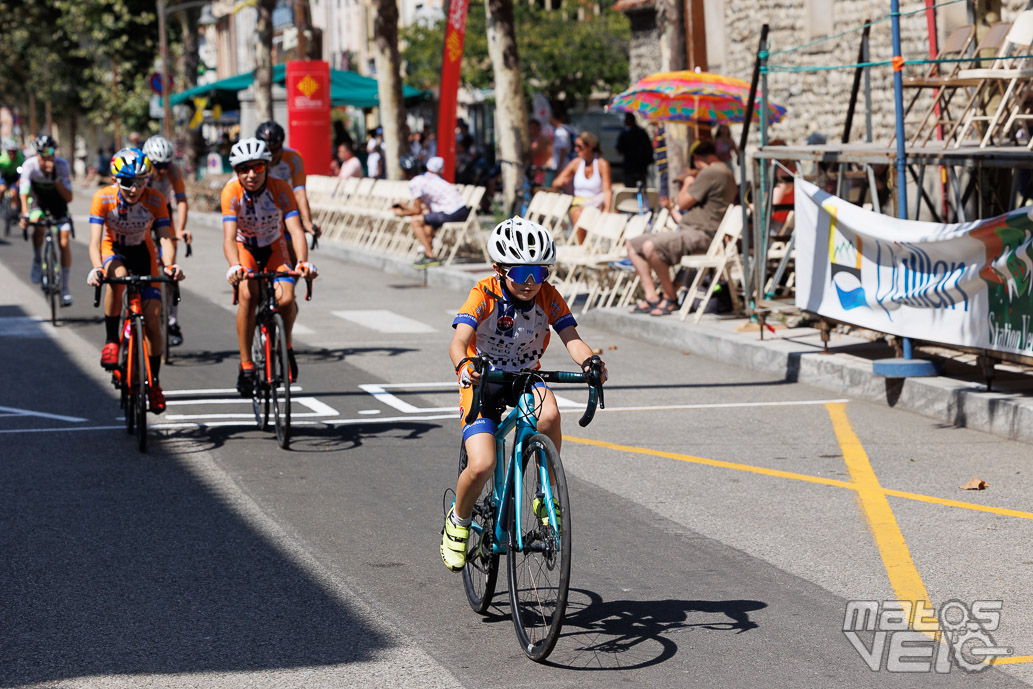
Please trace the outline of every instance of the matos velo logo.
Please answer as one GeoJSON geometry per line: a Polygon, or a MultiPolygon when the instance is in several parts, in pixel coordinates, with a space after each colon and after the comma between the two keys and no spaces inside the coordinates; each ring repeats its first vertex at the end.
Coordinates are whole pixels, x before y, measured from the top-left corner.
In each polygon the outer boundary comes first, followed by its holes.
{"type": "Polygon", "coordinates": [[[871,670],[898,673],[935,672],[941,674],[950,673],[952,664],[968,672],[981,672],[991,665],[996,658],[1012,655],[1014,649],[997,645],[991,633],[999,628],[1002,601],[975,600],[970,606],[959,600],[950,600],[942,604],[937,612],[927,601],[887,601],[859,600],[847,602],[843,626],[843,634],[871,670]]]}

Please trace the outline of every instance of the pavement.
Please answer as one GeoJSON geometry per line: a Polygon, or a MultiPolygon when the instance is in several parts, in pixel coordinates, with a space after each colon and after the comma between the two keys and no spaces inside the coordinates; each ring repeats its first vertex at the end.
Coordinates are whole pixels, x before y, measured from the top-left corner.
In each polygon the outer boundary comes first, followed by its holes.
{"type": "MultiPolygon", "coordinates": [[[[836,393],[923,415],[950,426],[987,432],[1008,439],[1033,443],[1033,367],[1005,364],[997,365],[991,391],[974,357],[938,348],[916,348],[916,356],[933,359],[943,374],[934,377],[912,378],[885,378],[872,372],[872,361],[896,356],[888,343],[833,331],[826,354],[818,328],[779,326],[761,340],[756,326],[744,317],[707,314],[698,325],[681,321],[676,314],[664,317],[627,313],[622,309],[593,309],[580,314],[576,305],[571,309],[583,324],[669,348],[783,377],[788,382],[799,382],[836,393]]],[[[372,267],[385,272],[410,276],[423,272],[424,284],[466,292],[485,274],[486,264],[455,264],[418,271],[412,268],[409,259],[370,252],[341,243],[322,241],[313,258],[318,261],[319,252],[330,253],[349,262],[372,267]]],[[[191,222],[221,227],[221,218],[216,214],[191,214],[191,222]]]]}

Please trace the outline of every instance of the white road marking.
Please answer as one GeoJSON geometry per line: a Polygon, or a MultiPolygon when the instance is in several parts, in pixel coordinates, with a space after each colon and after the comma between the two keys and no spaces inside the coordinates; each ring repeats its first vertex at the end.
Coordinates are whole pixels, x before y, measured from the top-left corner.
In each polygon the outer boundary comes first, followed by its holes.
{"type": "Polygon", "coordinates": [[[332,311],[333,315],[366,328],[387,333],[429,333],[436,332],[433,328],[419,321],[414,320],[389,310],[381,309],[372,309],[370,310],[348,310],[332,311]]]}
{"type": "Polygon", "coordinates": [[[317,332],[311,328],[301,324],[297,322],[295,322],[292,329],[292,336],[308,336],[313,335],[317,332]]]}
{"type": "MultiPolygon", "coordinates": [[[[339,411],[313,397],[297,397],[292,398],[292,418],[332,417],[338,415],[339,411]],[[307,412],[298,412],[293,404],[300,404],[311,410],[307,412]]],[[[254,419],[254,413],[250,411],[246,413],[228,413],[214,414],[210,413],[192,414],[170,414],[164,417],[170,421],[184,421],[194,419],[200,420],[205,419],[254,419]]],[[[226,399],[195,401],[183,401],[167,402],[167,404],[244,404],[251,405],[251,399],[237,398],[239,399],[226,399]]]]}
{"type": "Polygon", "coordinates": [[[10,407],[0,406],[0,412],[6,412],[5,416],[34,417],[63,421],[74,423],[81,423],[89,420],[85,418],[60,415],[10,407]]]}
{"type": "MultiPolygon", "coordinates": [[[[458,412],[459,406],[441,407],[417,407],[388,392],[387,389],[437,388],[444,390],[455,390],[459,383],[450,381],[441,383],[405,383],[383,384],[362,384],[358,387],[367,392],[383,403],[399,411],[409,414],[449,412],[458,412]]],[[[581,408],[583,404],[555,394],[558,408],[581,408]]]]}
{"type": "MultiPolygon", "coordinates": [[[[222,388],[218,389],[197,389],[167,390],[163,390],[165,397],[218,394],[238,394],[236,388],[222,388]]],[[[297,385],[291,385],[291,392],[300,392],[303,388],[297,385]]]]}
{"type": "MultiPolygon", "coordinates": [[[[332,426],[379,423],[433,421],[438,420],[457,419],[458,408],[454,408],[448,413],[369,418],[345,418],[310,420],[302,418],[295,422],[293,417],[312,417],[318,415],[311,413],[292,413],[292,425],[319,425],[332,426]]],[[[772,402],[696,404],[688,405],[666,405],[635,407],[611,407],[598,412],[659,411],[726,408],[733,407],[754,407],[820,405],[831,403],[850,403],[848,399],[772,402]]],[[[200,428],[233,426],[254,427],[253,414],[224,415],[242,420],[221,420],[172,423],[149,423],[150,429],[200,428]]],[[[124,430],[124,425],[112,425],[108,426],[91,426],[15,429],[0,430],[0,434],[113,430],[124,430]]],[[[583,408],[561,408],[561,414],[580,413],[583,408]]],[[[180,420],[184,417],[166,416],[168,420],[180,420]]],[[[209,415],[204,418],[223,418],[219,415],[209,415]]],[[[296,401],[313,398],[297,398],[296,401]]]]}
{"type": "Polygon", "coordinates": [[[44,321],[38,318],[17,316],[15,317],[6,317],[0,318],[0,337],[40,338],[44,338],[48,337],[43,326],[44,321]]]}
{"type": "Polygon", "coordinates": [[[368,409],[364,410],[360,410],[357,412],[361,415],[376,415],[381,413],[381,410],[377,409],[368,409]]]}

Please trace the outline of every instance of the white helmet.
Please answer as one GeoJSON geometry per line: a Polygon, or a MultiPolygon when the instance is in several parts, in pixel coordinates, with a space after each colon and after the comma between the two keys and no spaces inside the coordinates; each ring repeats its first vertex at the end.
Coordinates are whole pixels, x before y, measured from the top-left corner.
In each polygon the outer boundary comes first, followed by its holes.
{"type": "Polygon", "coordinates": [[[505,265],[554,265],[556,258],[556,253],[553,239],[547,228],[528,220],[515,216],[498,224],[492,231],[488,241],[488,252],[494,262],[505,265]]]}
{"type": "Polygon", "coordinates": [[[143,152],[152,162],[162,164],[172,162],[174,155],[174,148],[170,141],[160,135],[156,135],[149,138],[143,145],[143,152]]]}
{"type": "Polygon", "coordinates": [[[229,160],[231,167],[235,168],[240,164],[252,161],[271,161],[272,156],[265,142],[253,137],[238,141],[231,149],[229,160]]]}

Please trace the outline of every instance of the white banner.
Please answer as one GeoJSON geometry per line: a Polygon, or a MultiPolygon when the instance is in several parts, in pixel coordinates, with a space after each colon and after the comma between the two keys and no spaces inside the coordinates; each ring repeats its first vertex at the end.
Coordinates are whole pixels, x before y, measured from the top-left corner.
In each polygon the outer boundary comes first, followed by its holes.
{"type": "Polygon", "coordinates": [[[796,306],[830,318],[889,334],[934,342],[1033,355],[1033,208],[1016,210],[991,219],[955,224],[944,224],[902,220],[864,210],[799,178],[795,181],[796,306]]]}

